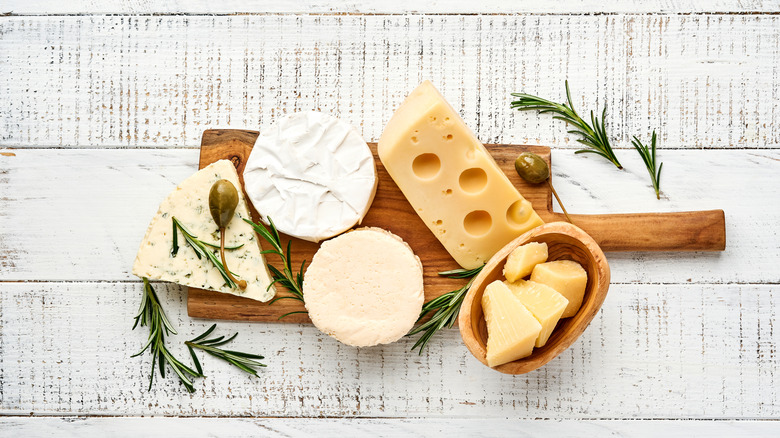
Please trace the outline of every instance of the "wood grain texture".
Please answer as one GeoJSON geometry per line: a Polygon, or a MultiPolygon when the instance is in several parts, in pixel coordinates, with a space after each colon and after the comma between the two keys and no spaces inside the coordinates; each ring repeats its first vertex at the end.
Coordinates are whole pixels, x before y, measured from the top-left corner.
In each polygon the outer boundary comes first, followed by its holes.
{"type": "Polygon", "coordinates": [[[32,436],[58,438],[65,436],[77,436],[81,438],[130,437],[153,435],[171,438],[199,438],[204,437],[243,438],[249,436],[261,436],[270,438],[352,436],[359,435],[377,437],[406,437],[412,435],[423,438],[455,435],[462,436],[481,436],[489,429],[493,438],[513,438],[520,436],[526,438],[543,437],[577,438],[585,436],[600,436],[646,438],[689,438],[693,436],[722,436],[732,438],[775,438],[780,431],[780,423],[776,421],[687,421],[631,420],[597,420],[583,421],[492,419],[363,419],[357,418],[335,419],[287,419],[269,418],[247,419],[205,418],[84,418],[80,417],[38,418],[0,417],[0,438],[15,438],[32,436]]]}
{"type": "MultiPolygon", "coordinates": [[[[702,212],[574,216],[573,220],[593,236],[604,251],[617,250],[626,251],[649,250],[684,251],[725,249],[725,218],[722,210],[702,212]]],[[[388,174],[377,155],[375,143],[369,143],[377,168],[378,186],[375,198],[361,226],[377,227],[391,231],[409,244],[424,266],[425,302],[431,300],[460,287],[461,281],[439,276],[438,272],[448,271],[459,267],[414,210],[388,174]]],[[[271,305],[232,295],[193,288],[189,288],[188,312],[191,317],[276,322],[310,322],[305,312],[279,318],[292,312],[306,311],[299,300],[280,300],[271,305]]],[[[497,163],[513,184],[536,208],[543,220],[550,222],[564,220],[563,214],[553,213],[551,192],[547,184],[530,184],[520,178],[514,169],[514,161],[519,153],[527,151],[536,153],[550,165],[550,148],[540,146],[486,145],[497,163]]],[[[236,167],[243,186],[243,171],[258,134],[256,131],[234,130],[206,130],[203,135],[199,163],[201,169],[221,159],[230,159],[236,167]]],[[[281,234],[283,248],[291,241],[294,248],[292,260],[296,269],[305,261],[311,261],[320,245],[281,234]]],[[[268,261],[281,270],[285,269],[278,258],[270,256],[268,261]]],[[[258,213],[250,203],[250,212],[254,221],[259,219],[258,213]]]]}
{"type": "Polygon", "coordinates": [[[562,124],[549,117],[509,111],[510,92],[524,91],[561,101],[564,97],[563,82],[568,78],[576,107],[584,114],[607,106],[607,124],[621,161],[634,154],[629,141],[634,134],[647,141],[653,129],[658,131],[660,149],[780,148],[780,75],[780,15],[587,15],[567,16],[308,15],[184,16],[3,17],[0,21],[0,89],[4,90],[0,121],[0,147],[198,147],[203,130],[211,128],[259,129],[270,124],[281,114],[312,109],[328,112],[356,126],[367,141],[377,141],[395,106],[425,78],[433,81],[484,143],[549,145],[563,149],[580,146],[562,124]]]}
{"type": "MultiPolygon", "coordinates": [[[[1,336],[0,414],[150,415],[272,417],[333,417],[342,416],[397,417],[415,416],[461,418],[509,417],[514,418],[772,418],[780,416],[780,400],[777,347],[780,333],[775,327],[780,310],[777,285],[613,284],[599,314],[575,344],[540,370],[517,377],[494,372],[473,358],[461,342],[458,330],[446,330],[432,340],[424,356],[410,351],[414,340],[407,338],[393,344],[369,348],[349,348],[307,325],[234,322],[220,322],[219,334],[240,333],[232,348],[265,354],[268,366],[254,379],[211,357],[201,358],[207,378],[195,382],[196,393],[189,395],[174,378],[158,380],[151,391],[146,389],[150,357],[128,357],[144,344],[147,334],[144,330],[129,331],[141,296],[141,283],[85,282],[0,282],[1,336]]],[[[202,332],[211,323],[186,317],[185,288],[163,283],[155,286],[179,335],[169,337],[171,352],[186,360],[187,352],[181,342],[202,332]]]]}
{"type": "Polygon", "coordinates": [[[465,0],[433,0],[424,3],[412,0],[399,0],[391,2],[380,0],[364,0],[345,2],[334,0],[307,1],[281,0],[223,0],[219,2],[204,0],[189,0],[185,2],[178,0],[73,0],[66,2],[51,0],[24,1],[20,0],[7,0],[0,8],[0,12],[7,12],[14,15],[25,14],[176,14],[186,13],[191,14],[279,13],[370,14],[384,13],[399,14],[417,13],[434,14],[497,14],[532,13],[555,14],[610,13],[689,13],[694,12],[717,13],[739,13],[774,12],[780,9],[780,3],[776,0],[624,0],[572,0],[565,2],[486,0],[476,2],[465,0]]]}
{"type": "Polygon", "coordinates": [[[503,273],[504,265],[511,252],[520,246],[532,242],[546,243],[548,253],[547,261],[564,260],[572,260],[580,264],[588,275],[582,303],[576,314],[560,321],[545,345],[539,348],[534,348],[530,356],[496,366],[494,370],[508,374],[525,374],[538,369],[552,360],[568,348],[577,340],[597,314],[606,298],[610,283],[610,268],[605,256],[593,238],[577,227],[566,222],[555,222],[546,224],[529,231],[506,245],[491,258],[476,278],[464,299],[458,319],[460,333],[465,345],[478,360],[487,366],[487,346],[488,334],[482,300],[485,289],[492,282],[505,280],[503,273]]]}

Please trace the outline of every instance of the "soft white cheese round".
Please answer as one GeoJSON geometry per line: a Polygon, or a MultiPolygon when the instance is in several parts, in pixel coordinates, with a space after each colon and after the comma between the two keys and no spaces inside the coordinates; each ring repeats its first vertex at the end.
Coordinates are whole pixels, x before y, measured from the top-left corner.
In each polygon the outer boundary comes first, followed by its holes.
{"type": "Polygon", "coordinates": [[[375,195],[377,184],[376,170],[373,156],[367,144],[352,126],[324,113],[311,111],[291,114],[280,119],[271,127],[261,132],[247,161],[243,176],[246,193],[264,221],[269,215],[280,232],[306,240],[316,242],[335,236],[357,225],[366,214],[375,195]]]}
{"type": "Polygon", "coordinates": [[[423,286],[423,268],[419,259],[401,238],[387,231],[377,228],[360,228],[324,242],[314,257],[304,276],[303,290],[305,305],[313,324],[323,332],[346,344],[354,346],[369,346],[394,342],[404,336],[412,328],[420,313],[424,301],[423,286]]]}

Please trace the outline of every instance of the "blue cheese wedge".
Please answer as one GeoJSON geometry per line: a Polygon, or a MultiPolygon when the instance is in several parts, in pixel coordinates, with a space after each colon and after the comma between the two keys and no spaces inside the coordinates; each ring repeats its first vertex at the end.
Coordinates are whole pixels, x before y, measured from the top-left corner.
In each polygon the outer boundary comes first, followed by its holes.
{"type": "Polygon", "coordinates": [[[204,168],[185,180],[161,203],[158,211],[152,220],[143,239],[133,266],[133,274],[140,277],[171,282],[187,286],[227,293],[265,302],[274,297],[275,289],[271,286],[271,279],[254,230],[243,219],[251,219],[235,167],[229,160],[220,160],[204,168]],[[172,216],[176,218],[185,228],[199,239],[208,243],[219,244],[219,231],[210,213],[208,206],[209,191],[214,183],[222,178],[228,180],[238,189],[239,200],[234,217],[226,228],[226,246],[244,245],[236,250],[226,250],[226,260],[231,272],[248,283],[246,290],[229,287],[215,266],[207,258],[200,259],[179,232],[178,241],[179,249],[175,258],[171,254],[173,234],[172,216]]]}

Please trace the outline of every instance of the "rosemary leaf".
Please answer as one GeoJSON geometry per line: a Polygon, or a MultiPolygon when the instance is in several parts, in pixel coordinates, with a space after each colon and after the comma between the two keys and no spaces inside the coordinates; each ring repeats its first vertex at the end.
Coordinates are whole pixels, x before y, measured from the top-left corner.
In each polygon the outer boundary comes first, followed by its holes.
{"type": "Polygon", "coordinates": [[[605,128],[606,108],[602,111],[601,120],[591,111],[590,115],[591,123],[589,124],[580,117],[574,108],[569,88],[567,80],[565,84],[567,102],[561,104],[528,94],[522,93],[512,93],[518,100],[512,101],[510,105],[512,109],[517,109],[521,111],[536,110],[541,114],[550,113],[557,114],[553,119],[562,120],[575,128],[566,132],[581,136],[577,141],[587,147],[574,152],[578,154],[583,153],[593,153],[603,157],[610,161],[619,169],[623,168],[617,159],[610,144],[605,128]]]}
{"type": "Polygon", "coordinates": [[[242,370],[256,377],[258,368],[267,366],[259,362],[255,359],[263,359],[263,356],[247,353],[221,349],[216,347],[230,342],[237,337],[238,332],[224,340],[224,336],[212,339],[204,339],[217,328],[215,323],[204,333],[190,341],[184,342],[190,350],[197,367],[199,368],[199,363],[194,353],[193,348],[199,349],[214,357],[224,360],[242,370]]]}
{"type": "Polygon", "coordinates": [[[203,375],[203,371],[199,361],[192,347],[188,346],[187,347],[192,359],[197,371],[202,375],[203,375]]]}
{"type": "Polygon", "coordinates": [[[656,157],[656,132],[653,131],[651,139],[651,143],[650,147],[642,144],[636,136],[633,137],[632,144],[640,155],[649,173],[653,187],[655,191],[657,199],[660,199],[660,176],[663,163],[657,166],[656,157]]]}
{"type": "Polygon", "coordinates": [[[130,357],[136,357],[150,349],[152,357],[151,371],[149,381],[149,390],[153,386],[155,367],[159,370],[161,377],[165,378],[165,365],[168,364],[188,391],[194,392],[192,377],[202,377],[202,370],[196,361],[197,371],[193,370],[176,359],[168,350],[165,344],[165,333],[176,334],[175,330],[166,317],[155,291],[147,278],[143,278],[144,290],[140,309],[135,318],[133,329],[138,326],[149,326],[149,336],[147,342],[139,352],[130,357]]]}
{"type": "Polygon", "coordinates": [[[458,269],[449,271],[439,272],[439,275],[444,277],[461,279],[469,278],[469,281],[462,287],[456,290],[448,292],[424,304],[417,322],[418,323],[431,312],[434,312],[429,320],[418,325],[409,332],[407,336],[423,333],[413,346],[412,350],[419,348],[419,354],[421,355],[428,342],[436,332],[444,328],[451,328],[457,320],[462,302],[465,296],[472,284],[476,275],[482,270],[483,266],[472,269],[458,269]]]}
{"type": "MultiPolygon", "coordinates": [[[[174,217],[172,217],[173,227],[173,247],[171,253],[174,258],[178,252],[177,235],[180,230],[185,240],[195,251],[196,256],[200,259],[204,256],[216,267],[226,284],[231,288],[237,288],[238,286],[230,277],[226,271],[222,263],[215,253],[211,251],[208,247],[219,248],[219,245],[204,242],[200,240],[190,232],[174,217]]],[[[226,250],[240,248],[244,244],[232,247],[225,247],[226,250]]]]}
{"type": "MultiPolygon", "coordinates": [[[[243,244],[239,244],[241,245],[229,246],[225,246],[224,250],[232,250],[239,249],[245,245],[243,244]]],[[[210,243],[209,242],[201,241],[205,246],[208,246],[217,249],[221,248],[220,247],[219,245],[210,243]]]]}
{"type": "MultiPolygon", "coordinates": [[[[256,233],[271,245],[273,249],[261,251],[264,254],[274,254],[281,258],[283,269],[281,270],[270,264],[267,265],[272,278],[272,284],[278,284],[284,288],[293,295],[276,297],[268,304],[272,304],[281,299],[292,299],[303,302],[303,276],[306,259],[302,263],[300,269],[297,273],[293,271],[292,264],[291,249],[292,241],[289,240],[285,251],[282,245],[279,233],[270,217],[267,217],[268,223],[267,227],[263,224],[259,222],[255,223],[247,219],[242,219],[252,226],[256,233]]],[[[283,315],[278,318],[281,319],[291,314],[308,313],[304,311],[295,311],[283,315]]]]}

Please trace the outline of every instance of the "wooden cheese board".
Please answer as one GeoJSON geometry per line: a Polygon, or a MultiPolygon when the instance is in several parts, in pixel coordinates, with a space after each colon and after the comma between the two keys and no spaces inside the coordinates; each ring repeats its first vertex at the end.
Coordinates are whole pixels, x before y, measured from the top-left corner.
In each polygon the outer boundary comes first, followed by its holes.
{"type": "MultiPolygon", "coordinates": [[[[722,210],[691,212],[599,215],[571,215],[572,221],[592,236],[604,251],[716,251],[725,249],[725,218],[722,210]]],[[[462,286],[463,281],[441,277],[436,273],[459,267],[418,216],[385,170],[376,154],[376,143],[368,143],[375,157],[379,182],[375,199],[361,226],[373,226],[389,230],[404,239],[421,259],[424,267],[425,301],[462,286]]],[[[279,319],[281,315],[305,309],[298,300],[280,300],[271,305],[227,294],[190,288],[188,296],[188,315],[198,318],[297,323],[310,321],[305,314],[295,314],[279,319]]],[[[534,152],[550,163],[550,148],[542,146],[502,145],[486,145],[495,160],[523,196],[530,201],[545,222],[564,220],[563,214],[552,211],[552,193],[547,184],[530,184],[521,179],[514,170],[514,161],[519,153],[525,151],[534,152]]],[[[257,131],[237,130],[206,130],[202,138],[199,169],[221,159],[230,159],[236,167],[243,184],[243,169],[258,135],[257,131]]],[[[311,260],[319,245],[292,237],[292,267],[299,267],[303,260],[311,260]]],[[[266,261],[281,268],[278,258],[270,254],[266,261]]],[[[260,216],[250,203],[250,211],[255,222],[260,216]]],[[[285,246],[290,237],[282,235],[282,242],[285,246]]]]}

